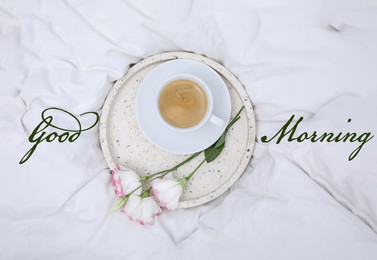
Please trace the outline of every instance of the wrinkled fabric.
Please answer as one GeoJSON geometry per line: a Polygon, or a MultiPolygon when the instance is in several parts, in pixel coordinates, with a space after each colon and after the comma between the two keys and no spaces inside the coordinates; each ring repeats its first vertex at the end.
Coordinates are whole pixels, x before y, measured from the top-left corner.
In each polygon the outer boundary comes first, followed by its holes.
{"type": "MultiPolygon", "coordinates": [[[[194,259],[344,259],[377,259],[377,173],[375,159],[377,152],[377,136],[367,143],[354,160],[348,161],[349,154],[357,147],[357,143],[345,142],[333,143],[261,142],[261,136],[271,137],[292,115],[305,117],[296,132],[369,132],[377,134],[377,124],[374,113],[377,109],[377,3],[373,1],[340,0],[320,1],[277,0],[257,1],[142,0],[76,1],[0,0],[0,134],[2,138],[0,149],[0,259],[194,259]],[[89,111],[100,112],[104,101],[115,80],[121,78],[132,64],[151,55],[167,51],[189,51],[205,55],[223,64],[238,77],[251,97],[255,109],[257,128],[257,142],[250,165],[235,185],[220,198],[199,207],[172,211],[155,218],[155,225],[145,227],[131,221],[122,212],[108,213],[116,200],[109,172],[100,148],[98,126],[85,132],[74,143],[42,142],[27,162],[19,166],[20,159],[31,147],[28,137],[41,119],[41,112],[48,107],[60,107],[77,115],[89,111]]],[[[82,125],[91,125],[91,118],[82,116],[82,125]]]]}

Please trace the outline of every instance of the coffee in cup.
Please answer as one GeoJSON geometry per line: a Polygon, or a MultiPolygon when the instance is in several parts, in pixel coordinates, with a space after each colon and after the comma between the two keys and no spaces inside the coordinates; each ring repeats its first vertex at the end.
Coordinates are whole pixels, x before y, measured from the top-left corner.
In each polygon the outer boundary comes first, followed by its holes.
{"type": "Polygon", "coordinates": [[[211,91],[207,85],[202,80],[195,76],[187,74],[179,74],[167,79],[159,88],[155,100],[156,109],[157,115],[161,122],[168,127],[176,131],[185,132],[194,131],[205,125],[208,121],[216,126],[221,127],[224,125],[225,121],[213,114],[213,100],[211,91]]]}
{"type": "Polygon", "coordinates": [[[178,79],[167,84],[161,91],[159,99],[159,110],[162,117],[168,124],[178,128],[189,128],[199,124],[205,116],[208,109],[208,102],[206,94],[203,88],[197,83],[191,80],[185,79],[178,79]]]}

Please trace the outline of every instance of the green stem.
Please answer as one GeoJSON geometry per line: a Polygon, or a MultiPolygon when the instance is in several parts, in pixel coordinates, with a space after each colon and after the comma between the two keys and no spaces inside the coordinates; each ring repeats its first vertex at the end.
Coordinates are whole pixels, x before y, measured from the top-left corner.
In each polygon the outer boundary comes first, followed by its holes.
{"type": "Polygon", "coordinates": [[[240,110],[238,112],[229,123],[224,132],[226,132],[232,127],[234,123],[238,121],[240,118],[240,116],[239,116],[242,111],[244,108],[244,106],[242,106],[240,110]]]}
{"type": "Polygon", "coordinates": [[[192,177],[203,164],[206,160],[206,159],[207,158],[203,159],[199,165],[195,168],[191,174],[185,177],[181,180],[180,179],[180,184],[183,185],[185,185],[192,177]]]}
{"type": "Polygon", "coordinates": [[[157,175],[161,175],[161,177],[163,177],[169,173],[175,170],[176,170],[199,155],[202,152],[198,152],[193,154],[192,155],[180,163],[166,170],[162,171],[146,176],[142,177],[141,179],[142,183],[144,183],[148,181],[153,177],[157,175]]]}
{"type": "Polygon", "coordinates": [[[212,154],[214,151],[213,149],[201,162],[193,171],[190,175],[187,176],[180,180],[180,184],[185,185],[193,176],[197,171],[210,156],[212,156],[212,154]]]}
{"type": "Polygon", "coordinates": [[[143,199],[149,196],[152,189],[150,186],[148,189],[144,191],[141,195],[141,199],[143,199]]]}
{"type": "Polygon", "coordinates": [[[111,210],[110,212],[113,212],[121,208],[127,201],[129,196],[128,195],[119,200],[111,210]]]}
{"type": "Polygon", "coordinates": [[[167,173],[165,173],[161,175],[155,176],[155,177],[148,180],[148,182],[150,182],[156,179],[162,178],[163,177],[169,173],[168,171],[167,173]]]}

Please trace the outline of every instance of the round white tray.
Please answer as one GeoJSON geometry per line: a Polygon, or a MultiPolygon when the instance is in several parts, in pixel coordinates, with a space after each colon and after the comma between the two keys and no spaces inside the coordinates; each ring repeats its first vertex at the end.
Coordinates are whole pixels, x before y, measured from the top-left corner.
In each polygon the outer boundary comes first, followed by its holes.
{"type": "MultiPolygon", "coordinates": [[[[255,120],[254,113],[250,99],[239,80],[227,69],[213,60],[197,54],[185,52],[168,52],[149,57],[141,61],[130,68],[124,77],[116,82],[108,95],[104,104],[100,121],[100,141],[105,159],[110,169],[114,169],[117,163],[123,167],[132,169],[142,176],[170,168],[185,159],[189,155],[180,155],[167,153],[150,143],[140,130],[135,117],[135,99],[138,88],[144,77],[154,68],[161,63],[174,59],[191,59],[204,63],[220,74],[229,89],[232,105],[232,117],[244,104],[245,108],[241,114],[241,118],[233,125],[232,129],[228,132],[224,149],[218,158],[213,162],[204,164],[186,185],[180,200],[178,207],[183,208],[201,205],[218,197],[231,187],[244,171],[251,157],[255,142],[255,120]]],[[[180,178],[188,175],[204,158],[203,153],[179,169],[175,174],[180,178]]]]}

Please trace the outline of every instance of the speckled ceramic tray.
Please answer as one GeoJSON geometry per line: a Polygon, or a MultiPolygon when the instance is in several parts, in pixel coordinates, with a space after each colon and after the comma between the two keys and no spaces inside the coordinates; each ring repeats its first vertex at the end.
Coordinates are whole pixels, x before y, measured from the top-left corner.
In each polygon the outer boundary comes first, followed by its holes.
{"type": "MultiPolygon", "coordinates": [[[[201,55],[185,52],[170,52],[152,56],[141,61],[130,68],[125,76],[116,82],[107,97],[103,108],[100,123],[100,141],[105,159],[110,169],[114,168],[117,163],[123,167],[132,169],[142,176],[169,168],[185,159],[187,155],[170,154],[154,146],[142,133],[138,126],[135,115],[135,99],[138,88],[144,77],[159,64],[174,59],[192,59],[208,65],[222,76],[229,90],[232,104],[232,117],[244,104],[245,108],[241,113],[241,117],[228,133],[224,150],[215,161],[203,165],[185,187],[179,205],[180,209],[201,205],[218,197],[231,187],[244,171],[251,157],[255,142],[255,120],[254,113],[250,99],[239,80],[228,70],[218,63],[201,55]]],[[[175,172],[177,177],[181,178],[188,175],[199,163],[204,158],[202,154],[175,172]]]]}

